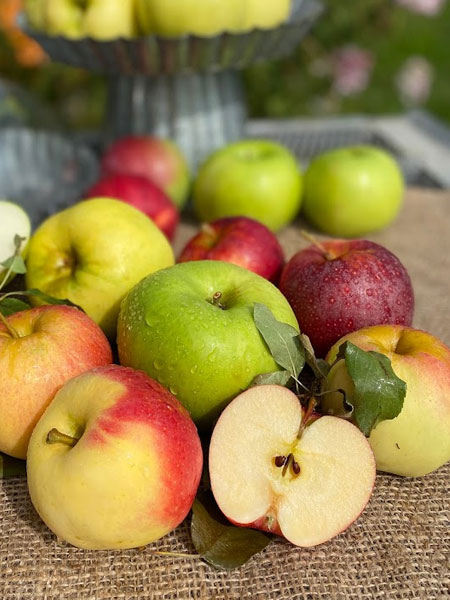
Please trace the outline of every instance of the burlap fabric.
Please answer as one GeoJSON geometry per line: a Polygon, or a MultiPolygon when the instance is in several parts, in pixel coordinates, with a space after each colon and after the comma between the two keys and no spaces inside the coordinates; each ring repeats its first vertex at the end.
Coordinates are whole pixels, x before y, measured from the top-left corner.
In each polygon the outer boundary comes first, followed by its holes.
{"type": "MultiPolygon", "coordinates": [[[[120,600],[148,599],[161,600],[241,600],[285,600],[327,598],[335,600],[366,599],[450,599],[449,465],[431,475],[414,481],[380,474],[370,504],[358,521],[346,532],[328,543],[308,550],[294,548],[282,540],[277,540],[245,566],[232,572],[216,571],[200,560],[156,555],[154,550],[193,553],[186,523],[158,543],[141,550],[114,552],[87,552],[59,543],[40,521],[30,504],[24,479],[0,483],[0,600],[7,600],[120,600]]],[[[371,237],[395,252],[407,267],[413,279],[417,301],[416,326],[429,330],[450,345],[450,194],[410,190],[404,211],[396,224],[388,230],[371,237]]],[[[307,243],[301,239],[298,225],[281,234],[288,256],[307,243]]],[[[185,224],[177,242],[178,249],[195,227],[185,224]]]]}

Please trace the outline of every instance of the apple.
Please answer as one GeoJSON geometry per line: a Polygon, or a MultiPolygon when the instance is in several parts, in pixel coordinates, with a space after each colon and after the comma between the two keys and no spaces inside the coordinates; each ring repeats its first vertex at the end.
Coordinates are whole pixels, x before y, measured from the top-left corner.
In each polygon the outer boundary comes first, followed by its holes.
{"type": "Polygon", "coordinates": [[[172,37],[177,37],[189,34],[193,34],[201,36],[213,36],[225,31],[235,32],[242,29],[244,21],[244,15],[246,0],[137,0],[137,9],[138,21],[142,34],[156,33],[163,36],[172,37]]]}
{"type": "MultiPolygon", "coordinates": [[[[348,335],[337,342],[329,352],[327,362],[334,364],[340,346],[347,340],[363,350],[377,352],[386,356],[390,359],[395,374],[406,383],[407,391],[402,411],[395,419],[382,421],[372,430],[369,441],[375,454],[378,470],[409,477],[419,477],[432,472],[450,460],[450,349],[434,336],[423,331],[403,326],[382,325],[366,328],[348,335]]],[[[327,382],[327,389],[332,390],[339,388],[345,390],[350,402],[355,388],[343,360],[339,360],[330,371],[327,382]]],[[[341,393],[323,395],[322,408],[338,415],[343,412],[343,398],[341,393]]]]}
{"type": "MultiPolygon", "coordinates": [[[[0,200],[0,284],[7,283],[3,281],[7,274],[8,269],[1,265],[16,252],[15,239],[16,234],[24,239],[21,243],[21,255],[25,259],[29,239],[31,232],[31,222],[26,212],[17,204],[4,200],[0,200]]],[[[7,282],[11,281],[13,274],[7,278],[7,282]]]]}
{"type": "Polygon", "coordinates": [[[149,180],[144,178],[130,175],[122,175],[118,174],[105,177],[96,183],[86,194],[86,198],[105,197],[110,197],[124,201],[138,209],[148,216],[169,239],[172,240],[179,222],[179,214],[175,205],[161,189],[149,180]]]}
{"type": "Polygon", "coordinates": [[[284,262],[284,252],[275,235],[267,228],[257,221],[244,217],[232,217],[218,220],[212,223],[203,225],[200,232],[188,242],[181,254],[178,262],[184,262],[196,260],[220,260],[238,265],[250,270],[277,284],[284,262]]]}
{"type": "Polygon", "coordinates": [[[275,28],[287,20],[290,14],[292,4],[292,0],[264,0],[264,3],[259,0],[245,0],[244,4],[245,6],[244,31],[256,28],[267,29],[275,28]]]}
{"type": "Polygon", "coordinates": [[[374,456],[364,435],[352,424],[336,417],[325,416],[309,420],[298,399],[290,390],[277,386],[258,386],[250,389],[236,398],[222,413],[212,434],[209,455],[209,469],[213,494],[221,511],[234,524],[258,529],[281,535],[297,546],[310,547],[326,542],[346,529],[357,519],[370,499],[375,481],[376,471],[374,456]]]}
{"type": "Polygon", "coordinates": [[[75,546],[86,549],[124,549],[144,546],[167,534],[185,519],[193,503],[202,472],[202,448],[196,428],[188,414],[173,395],[143,373],[114,365],[94,369],[68,382],[59,392],[36,426],[30,441],[27,464],[28,485],[32,502],[42,519],[57,536],[75,546]]]}
{"type": "Polygon", "coordinates": [[[183,208],[187,200],[190,189],[190,173],[185,159],[175,144],[170,141],[148,136],[128,136],[118,140],[107,149],[102,159],[102,171],[105,176],[115,174],[134,175],[147,178],[163,190],[172,200],[179,209],[183,208]]]}
{"type": "Polygon", "coordinates": [[[25,5],[25,10],[32,26],[39,30],[43,30],[52,35],[59,35],[74,39],[89,37],[100,40],[110,40],[121,37],[131,38],[137,34],[134,0],[76,0],[26,0],[25,5]]]}
{"type": "Polygon", "coordinates": [[[257,375],[279,370],[255,324],[253,315],[254,303],[264,303],[273,313],[277,319],[298,329],[297,321],[286,299],[269,281],[243,268],[221,261],[196,261],[179,264],[158,272],[144,280],[133,289],[122,303],[118,324],[118,349],[121,364],[143,370],[171,390],[188,410],[196,423],[203,429],[207,429],[229,401],[247,387],[257,375]]]}
{"type": "Polygon", "coordinates": [[[273,231],[277,231],[292,221],[300,210],[302,190],[302,178],[297,161],[288,149],[272,141],[256,140],[245,140],[229,145],[214,153],[203,165],[194,184],[193,196],[195,212],[201,221],[208,222],[224,217],[243,216],[257,219],[273,231]]]}
{"type": "Polygon", "coordinates": [[[294,309],[302,332],[309,336],[317,355],[323,357],[337,340],[347,333],[372,325],[387,324],[411,325],[414,311],[414,293],[409,275],[399,259],[387,249],[373,242],[362,240],[330,240],[310,246],[296,254],[284,268],[280,281],[280,288],[294,309]]]}
{"type": "Polygon", "coordinates": [[[174,262],[173,251],[165,236],[145,214],[121,201],[107,198],[98,198],[81,202],[47,219],[31,237],[27,263],[28,269],[26,279],[29,288],[37,288],[57,298],[67,298],[85,310],[101,327],[109,337],[114,337],[120,302],[129,290],[147,275],[174,262]]]}
{"type": "Polygon", "coordinates": [[[80,310],[65,306],[43,306],[13,314],[6,319],[7,327],[0,322],[0,451],[20,459],[25,459],[29,440],[34,427],[58,389],[68,380],[95,367],[106,365],[112,362],[112,354],[108,341],[98,326],[80,310]]]}
{"type": "Polygon", "coordinates": [[[310,165],[305,174],[303,211],[305,216],[314,226],[330,235],[345,237],[359,237],[369,232],[379,230],[387,226],[394,220],[401,209],[404,191],[404,182],[402,174],[396,162],[386,151],[370,146],[356,146],[333,150],[318,156],[310,165]]]}

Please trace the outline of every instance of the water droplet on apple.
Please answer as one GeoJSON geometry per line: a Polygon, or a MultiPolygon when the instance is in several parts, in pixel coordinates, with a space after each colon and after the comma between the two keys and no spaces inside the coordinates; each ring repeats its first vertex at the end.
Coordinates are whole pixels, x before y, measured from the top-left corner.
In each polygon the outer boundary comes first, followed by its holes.
{"type": "Polygon", "coordinates": [[[155,360],[153,364],[156,370],[161,370],[163,367],[163,365],[161,361],[155,360]]]}
{"type": "Polygon", "coordinates": [[[208,362],[212,363],[213,362],[216,360],[217,356],[217,349],[215,348],[208,356],[208,362]]]}
{"type": "Polygon", "coordinates": [[[170,389],[170,391],[173,395],[177,395],[179,392],[178,388],[174,386],[170,386],[169,391],[170,389]]]}
{"type": "MultiPolygon", "coordinates": [[[[191,374],[195,374],[196,373],[198,369],[198,365],[193,365],[195,366],[192,366],[190,370],[191,374]]],[[[195,391],[194,393],[196,393],[195,391]]]]}

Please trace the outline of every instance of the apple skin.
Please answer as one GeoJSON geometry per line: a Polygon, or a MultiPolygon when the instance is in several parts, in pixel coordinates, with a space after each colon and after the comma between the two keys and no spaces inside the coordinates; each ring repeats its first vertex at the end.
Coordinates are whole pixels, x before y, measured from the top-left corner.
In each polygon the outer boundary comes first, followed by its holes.
{"type": "Polygon", "coordinates": [[[404,188],[403,176],[396,162],[386,151],[370,146],[357,146],[348,148],[342,148],[325,153],[316,158],[307,169],[304,180],[305,189],[304,193],[303,212],[306,218],[318,229],[330,235],[342,237],[360,237],[369,232],[380,230],[387,226],[395,219],[401,208],[403,202],[404,188]]]}
{"type": "Polygon", "coordinates": [[[244,217],[232,217],[218,220],[212,223],[204,225],[199,233],[187,243],[177,262],[184,262],[200,260],[220,260],[232,263],[247,269],[263,277],[276,284],[279,279],[284,263],[284,252],[275,235],[267,228],[257,221],[244,217]]]}
{"type": "Polygon", "coordinates": [[[116,174],[133,175],[147,178],[163,190],[173,201],[177,208],[182,209],[188,198],[190,190],[190,173],[185,159],[175,144],[171,141],[149,136],[129,136],[120,139],[113,143],[106,151],[102,159],[102,171],[104,176],[116,174]]]}
{"type": "MultiPolygon", "coordinates": [[[[0,200],[0,263],[4,262],[14,254],[15,250],[14,238],[17,235],[24,238],[21,244],[21,255],[24,260],[27,254],[29,240],[31,233],[31,222],[26,212],[17,204],[4,200],[0,200]]],[[[0,264],[0,285],[6,285],[14,278],[15,274],[11,273],[7,280],[3,282],[7,269],[0,264]]]]}
{"type": "Polygon", "coordinates": [[[95,367],[106,365],[112,362],[112,353],[108,341],[98,326],[86,315],[76,308],[65,306],[44,306],[19,312],[8,317],[7,321],[19,335],[18,340],[12,337],[4,325],[0,323],[0,411],[2,416],[0,424],[0,451],[20,459],[26,459],[28,443],[34,427],[58,389],[68,380],[95,367]]]}
{"type": "Polygon", "coordinates": [[[185,410],[173,395],[143,373],[114,365],[90,371],[68,382],[59,392],[36,426],[30,442],[27,465],[28,483],[31,499],[41,518],[57,536],[80,548],[91,549],[124,549],[144,546],[167,534],[181,523],[190,510],[200,481],[203,460],[200,440],[194,424],[185,410]],[[53,428],[79,439],[73,448],[61,443],[49,444],[46,437],[53,428]]]}
{"type": "MultiPolygon", "coordinates": [[[[437,338],[426,332],[407,327],[386,325],[366,328],[348,335],[337,342],[329,352],[327,360],[330,364],[334,364],[339,347],[343,342],[349,341],[364,350],[377,352],[386,355],[391,361],[393,369],[397,376],[407,383],[407,392],[402,412],[394,419],[381,422],[372,431],[369,440],[375,455],[378,470],[409,477],[419,477],[432,472],[450,460],[450,349],[437,338]]],[[[353,383],[348,374],[344,361],[339,361],[332,369],[328,377],[327,388],[331,390],[340,387],[352,395],[354,388],[353,383]]],[[[342,412],[342,395],[328,394],[323,397],[323,408],[327,410],[331,409],[338,414],[342,412]]]]}
{"type": "Polygon", "coordinates": [[[137,0],[138,23],[142,34],[156,33],[163,36],[176,37],[191,34],[202,36],[213,36],[225,31],[235,32],[242,29],[244,20],[244,8],[247,0],[137,0]]]}
{"type": "Polygon", "coordinates": [[[288,149],[274,142],[261,140],[246,140],[229,145],[213,154],[202,166],[195,181],[193,192],[194,208],[198,218],[204,222],[210,222],[223,217],[244,216],[258,220],[273,231],[277,231],[292,221],[300,210],[302,191],[302,178],[297,160],[288,149]]]}
{"type": "Polygon", "coordinates": [[[174,263],[173,251],[166,237],[146,215],[122,201],[106,198],[97,198],[81,202],[47,219],[38,229],[31,238],[27,263],[28,269],[26,279],[28,288],[37,288],[57,298],[67,298],[82,308],[104,331],[111,338],[115,336],[117,318],[121,300],[133,286],[150,273],[174,263]]]}
{"type": "Polygon", "coordinates": [[[254,303],[263,303],[271,309],[277,319],[298,329],[297,321],[286,299],[269,281],[247,270],[232,264],[220,261],[196,261],[179,264],[158,272],[144,280],[133,289],[122,303],[118,324],[118,346],[120,363],[146,372],[172,391],[189,411],[199,428],[208,429],[229,401],[249,386],[255,376],[279,370],[255,325],[253,315],[254,303]],[[221,307],[212,304],[213,295],[222,292],[221,307]]]}
{"type": "Polygon", "coordinates": [[[146,214],[170,240],[172,240],[179,222],[179,214],[175,205],[159,187],[149,180],[142,177],[127,175],[111,175],[100,180],[85,194],[86,199],[98,197],[109,197],[124,201],[146,214]]]}
{"type": "Polygon", "coordinates": [[[250,30],[255,28],[268,29],[274,28],[280,25],[288,19],[292,5],[292,0],[264,0],[264,4],[259,0],[244,0],[245,7],[244,30],[250,30]]]}
{"type": "Polygon", "coordinates": [[[309,336],[312,344],[318,356],[324,357],[334,343],[346,334],[368,326],[384,324],[412,325],[415,301],[411,280],[405,268],[396,256],[382,246],[366,240],[331,240],[320,243],[327,256],[314,244],[296,254],[285,266],[280,281],[280,289],[287,298],[295,312],[302,332],[309,336]]]}

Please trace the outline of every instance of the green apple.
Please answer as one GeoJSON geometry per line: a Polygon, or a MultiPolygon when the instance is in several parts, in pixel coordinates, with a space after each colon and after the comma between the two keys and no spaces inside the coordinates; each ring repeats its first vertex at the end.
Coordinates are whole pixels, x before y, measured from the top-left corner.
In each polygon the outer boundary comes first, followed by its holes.
{"type": "Polygon", "coordinates": [[[57,298],[67,298],[84,309],[89,316],[111,337],[115,334],[117,317],[122,298],[142,279],[150,273],[173,264],[174,258],[172,249],[164,235],[150,219],[140,211],[121,201],[105,198],[98,198],[79,203],[51,217],[40,226],[30,241],[28,258],[27,285],[31,288],[37,288],[57,298]]]}
{"type": "Polygon", "coordinates": [[[279,370],[255,324],[253,314],[254,303],[262,303],[269,307],[277,319],[298,329],[296,318],[287,301],[278,289],[265,279],[247,270],[232,264],[219,261],[197,261],[182,263],[154,274],[144,280],[131,291],[122,304],[118,324],[118,350],[121,364],[145,371],[176,395],[201,428],[208,428],[230,400],[247,387],[257,375],[279,370]]]}
{"type": "Polygon", "coordinates": [[[34,27],[41,29],[52,35],[60,35],[75,39],[86,37],[92,37],[99,40],[109,40],[120,37],[133,37],[136,33],[135,11],[134,0],[28,0],[25,6],[29,20],[34,27]]]}
{"type": "MultiPolygon", "coordinates": [[[[21,207],[14,203],[4,200],[0,200],[0,285],[7,282],[3,281],[7,273],[7,269],[1,265],[14,254],[16,248],[14,240],[17,234],[24,240],[21,243],[21,254],[24,259],[25,257],[31,232],[31,223],[29,217],[21,207]]],[[[8,276],[8,283],[12,279],[14,275],[8,276]]]]}
{"type": "Polygon", "coordinates": [[[292,5],[292,0],[264,0],[264,3],[259,0],[244,0],[245,10],[244,29],[249,30],[255,28],[270,29],[278,26],[285,21],[289,16],[292,5]]]}
{"type": "Polygon", "coordinates": [[[224,31],[236,31],[242,28],[244,20],[245,1],[241,0],[137,0],[137,11],[139,28],[143,34],[157,33],[164,36],[173,37],[191,34],[202,36],[212,36],[224,31]]]}
{"type": "Polygon", "coordinates": [[[356,146],[337,149],[320,155],[310,165],[305,175],[305,188],[303,210],[306,217],[315,227],[331,235],[343,237],[359,237],[369,232],[382,229],[393,221],[401,209],[404,191],[404,183],[402,174],[395,160],[386,151],[370,146],[356,146]]]}
{"type": "Polygon", "coordinates": [[[258,140],[244,140],[230,145],[214,153],[202,166],[195,182],[193,194],[195,211],[199,219],[205,222],[211,222],[223,217],[242,216],[253,218],[258,220],[275,232],[292,221],[300,210],[302,193],[302,178],[297,160],[288,149],[272,141],[258,140]]]}
{"type": "MultiPolygon", "coordinates": [[[[327,358],[330,364],[334,363],[340,346],[348,340],[363,350],[381,353],[388,357],[397,376],[407,383],[407,391],[402,411],[395,419],[382,421],[372,430],[369,440],[375,455],[378,469],[386,472],[413,477],[423,476],[437,469],[450,459],[450,349],[437,338],[426,332],[402,326],[383,325],[366,328],[345,336],[333,346],[327,358]]],[[[328,376],[327,385],[328,390],[344,389],[350,400],[354,392],[354,385],[347,371],[344,360],[340,360],[333,367],[328,376]]],[[[325,411],[338,415],[344,412],[342,393],[331,393],[323,396],[322,406],[325,411]]]]}

